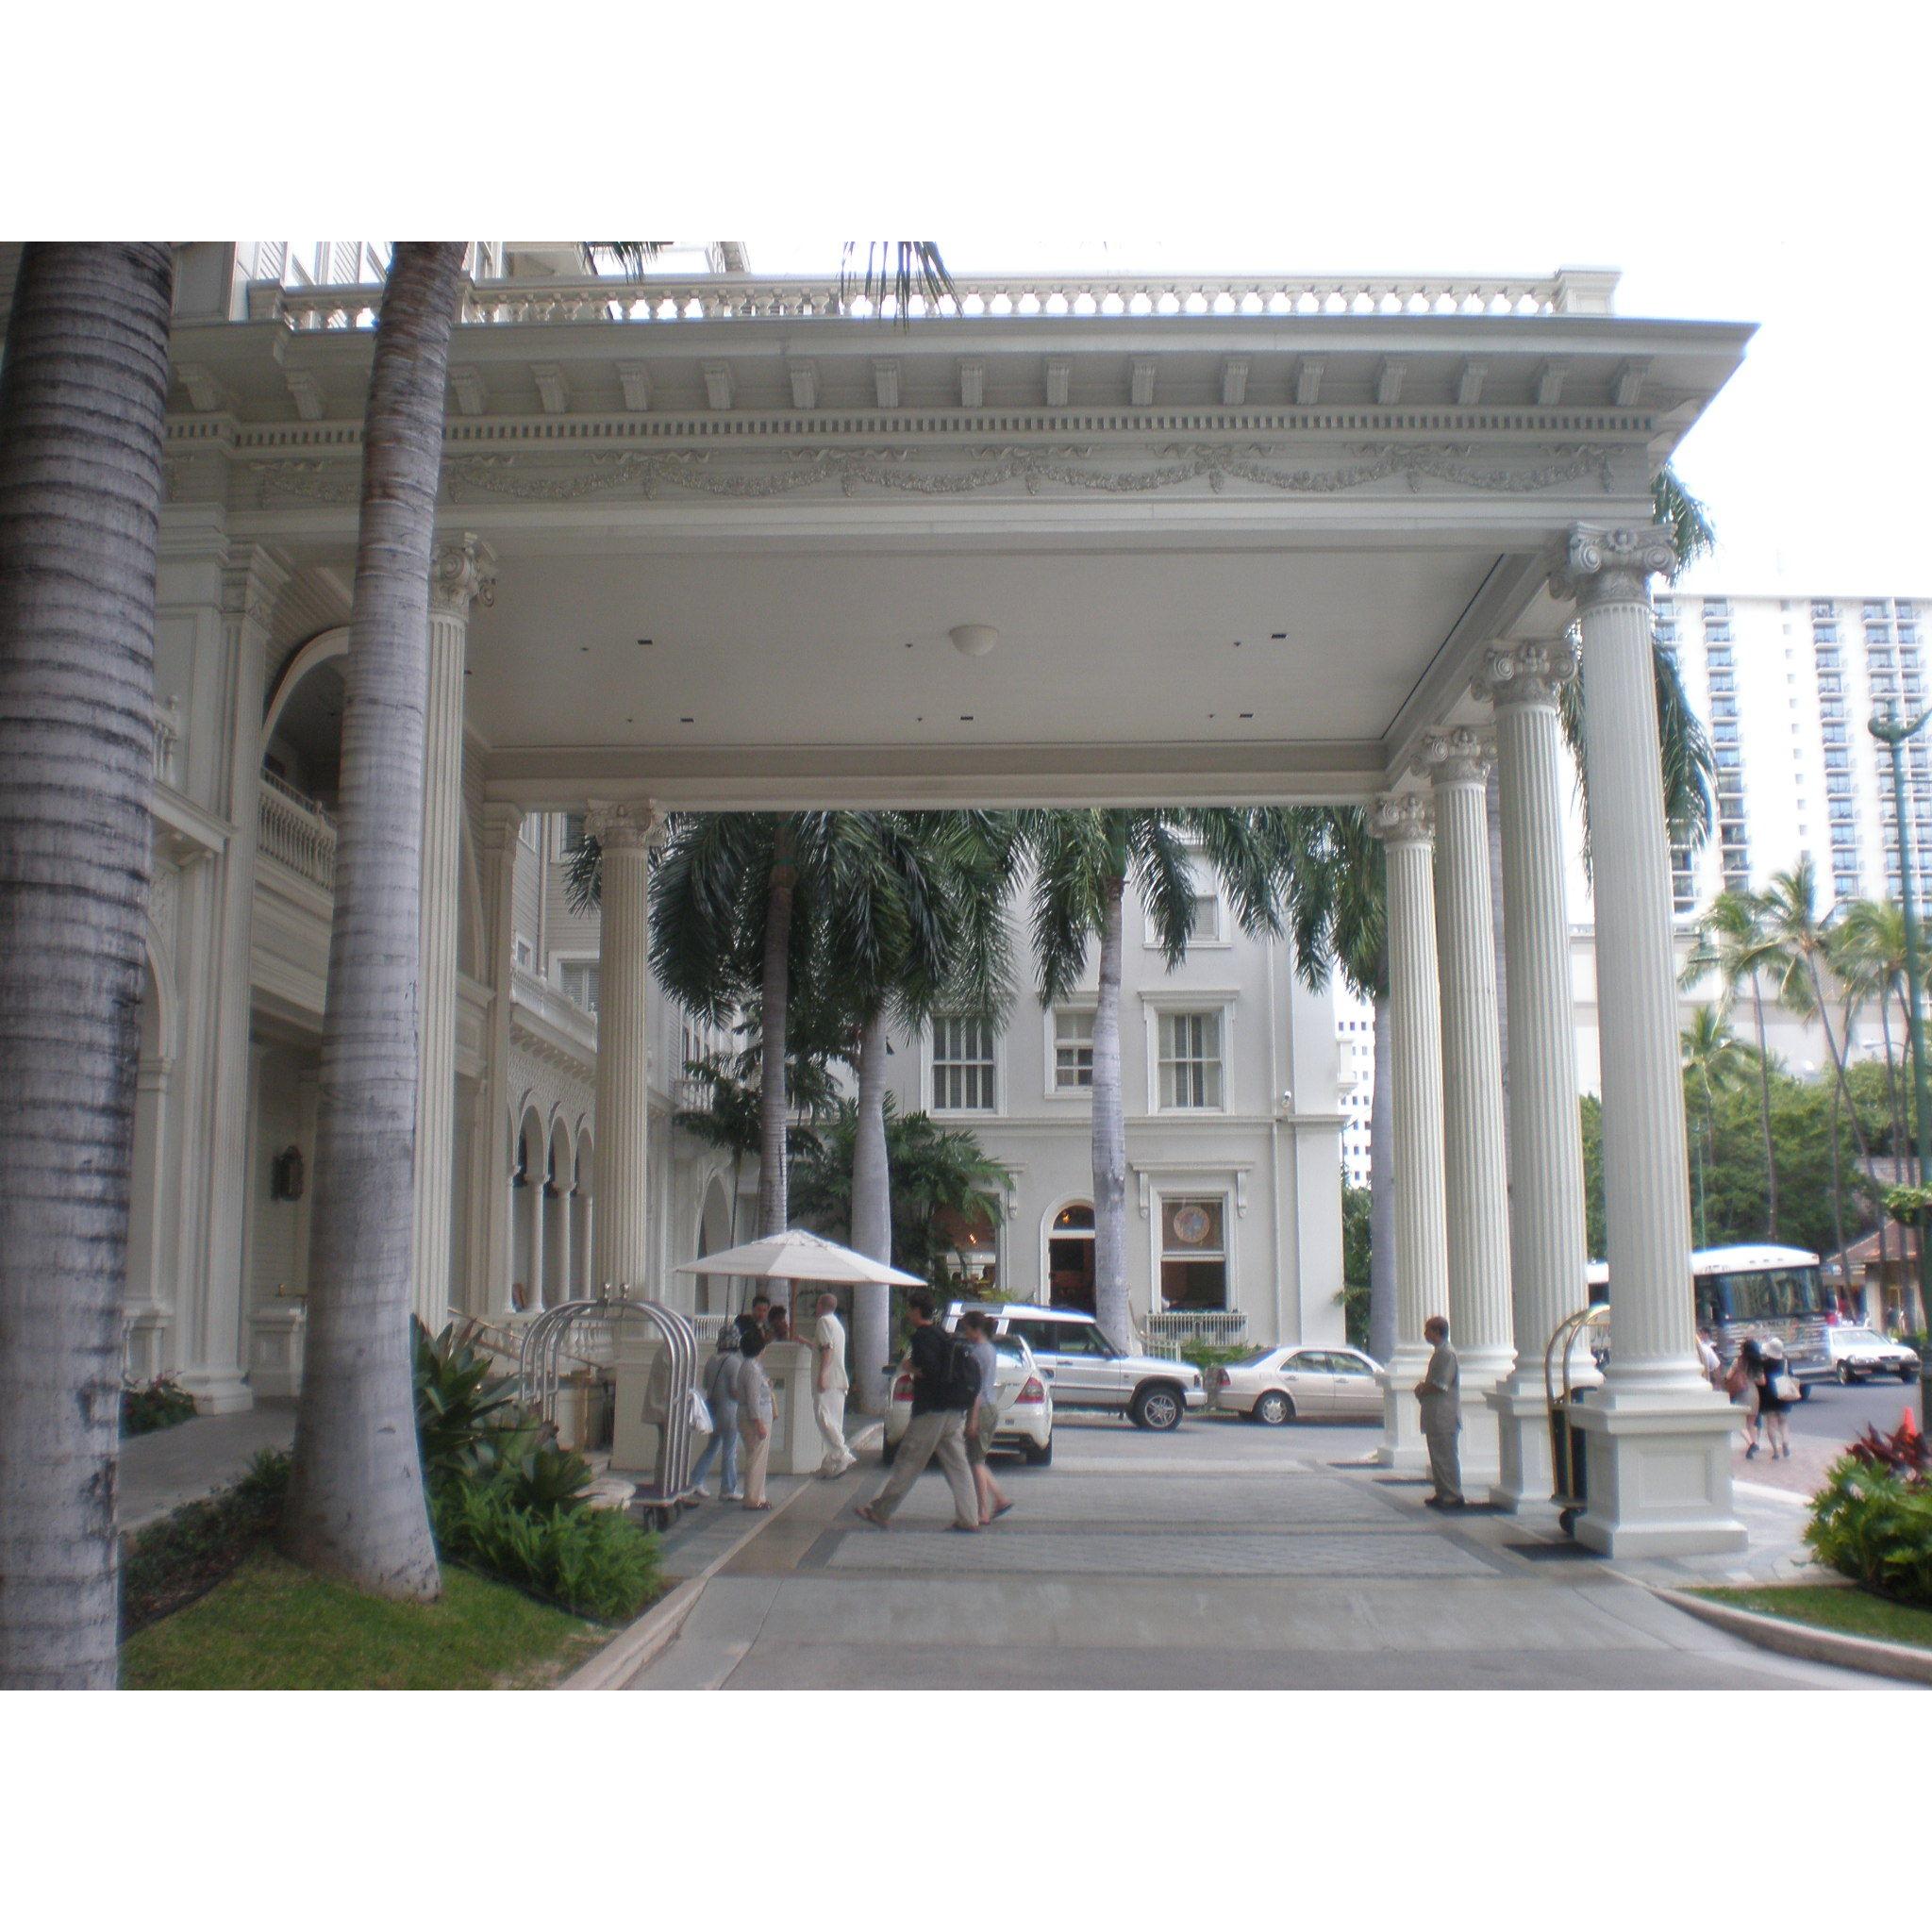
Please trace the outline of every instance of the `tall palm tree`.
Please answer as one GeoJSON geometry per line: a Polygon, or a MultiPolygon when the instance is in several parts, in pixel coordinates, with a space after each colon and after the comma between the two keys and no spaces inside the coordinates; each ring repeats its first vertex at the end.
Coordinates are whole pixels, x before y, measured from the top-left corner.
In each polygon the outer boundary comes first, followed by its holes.
{"type": "Polygon", "coordinates": [[[1121,1080],[1120,1010],[1124,904],[1130,880],[1171,969],[1185,957],[1194,914],[1195,875],[1191,842],[1222,882],[1240,925],[1252,936],[1280,935],[1291,842],[1286,815],[1271,808],[1144,808],[1045,810],[1025,814],[1024,834],[1034,869],[1032,923],[1042,1007],[1066,997],[1083,969],[1091,942],[1098,941],[1098,990],[1093,1031],[1091,1089],[1096,1319],[1118,1347],[1132,1340],[1125,1265],[1125,1140],[1121,1080]]]}
{"type": "Polygon", "coordinates": [[[1905,1094],[1891,1023],[1891,1005],[1897,1001],[1907,1041],[1909,1033],[1906,927],[1902,907],[1895,900],[1860,898],[1842,907],[1832,936],[1832,968],[1841,982],[1874,1003],[1879,1016],[1886,1066],[1894,1182],[1905,1177],[1900,1166],[1913,1154],[1913,1137],[1907,1128],[1905,1094]]]}
{"type": "Polygon", "coordinates": [[[1680,1030],[1680,1060],[1685,1076],[1701,1096],[1701,1128],[1691,1136],[1699,1247],[1709,1245],[1706,1207],[1706,1173],[1715,1162],[1715,1096],[1742,1077],[1748,1054],[1731,1031],[1724,1009],[1710,1003],[1696,1007],[1690,1025],[1680,1030]]]}
{"type": "Polygon", "coordinates": [[[463,243],[396,243],[379,310],[363,436],[361,500],[342,734],[341,790],[316,1131],[308,1334],[291,1482],[280,1540],[293,1558],[385,1597],[428,1601],[441,1592],[414,1424],[409,1334],[418,1046],[417,993],[430,568],[441,454],[448,352],[462,276],[463,243]]]}
{"type": "Polygon", "coordinates": [[[1397,1343],[1393,1178],[1390,1171],[1392,1102],[1384,851],[1361,808],[1303,808],[1286,813],[1291,854],[1288,874],[1297,973],[1311,990],[1322,990],[1337,971],[1373,1011],[1374,1050],[1370,1140],[1370,1354],[1378,1361],[1389,1361],[1397,1343]]]}
{"type": "Polygon", "coordinates": [[[153,647],[173,255],[165,243],[29,244],[24,249],[0,365],[0,1688],[112,1688],[116,1675],[117,1574],[114,1510],[125,1276],[153,773],[153,647]]]}
{"type": "Polygon", "coordinates": [[[1766,1032],[1762,978],[1768,974],[1781,983],[1787,967],[1781,947],[1770,929],[1761,897],[1747,891],[1726,891],[1714,900],[1699,922],[1695,945],[1684,971],[1683,981],[1691,985],[1714,969],[1722,991],[1722,1003],[1727,1009],[1741,987],[1749,986],[1754,1015],[1765,1164],[1768,1239],[1775,1242],[1778,1236],[1777,1181],[1771,1102],[1771,1061],[1766,1032]]]}

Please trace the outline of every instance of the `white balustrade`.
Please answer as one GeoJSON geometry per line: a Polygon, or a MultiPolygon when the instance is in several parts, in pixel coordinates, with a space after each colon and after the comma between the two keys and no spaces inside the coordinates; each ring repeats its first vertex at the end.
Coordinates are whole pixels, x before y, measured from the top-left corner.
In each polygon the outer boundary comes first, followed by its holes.
{"type": "MultiPolygon", "coordinates": [[[[1569,312],[1608,313],[1616,279],[1612,273],[1583,271],[1541,277],[1141,275],[960,276],[937,303],[915,293],[908,313],[984,318],[1246,317],[1413,315],[1541,316],[1569,312]]],[[[465,291],[461,320],[467,325],[568,325],[608,321],[662,324],[896,315],[895,298],[875,301],[831,277],[731,275],[627,279],[586,275],[567,278],[483,280],[465,291]]],[[[257,284],[251,290],[250,317],[279,316],[290,328],[303,331],[374,327],[379,290],[367,283],[340,287],[289,288],[257,284]]]]}
{"type": "Polygon", "coordinates": [[[260,855],[275,860],[323,891],[332,893],[337,833],[335,823],[325,809],[268,772],[263,771],[259,794],[258,848],[260,855]]]}

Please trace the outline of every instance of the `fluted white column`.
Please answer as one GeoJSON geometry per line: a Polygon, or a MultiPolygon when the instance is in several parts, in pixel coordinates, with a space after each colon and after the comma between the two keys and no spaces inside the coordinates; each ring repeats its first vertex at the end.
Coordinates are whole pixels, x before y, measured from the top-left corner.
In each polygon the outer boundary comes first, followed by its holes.
{"type": "Polygon", "coordinates": [[[1575,1530],[1584,1543],[1618,1556],[1712,1552],[1741,1547],[1745,1536],[1731,1508],[1729,1441],[1736,1413],[1706,1383],[1696,1363],[1690,1267],[1690,1240],[1669,857],[1661,792],[1648,575],[1674,561],[1668,532],[1659,528],[1607,529],[1576,525],[1553,587],[1576,598],[1580,609],[1587,783],[1591,813],[1604,1117],[1604,1158],[1611,1312],[1611,1357],[1604,1386],[1586,1399],[1579,1418],[1588,1435],[1588,1507],[1575,1530]]]}
{"type": "Polygon", "coordinates": [[[1377,1457],[1384,1465],[1407,1471],[1424,1468],[1427,1460],[1413,1388],[1426,1368],[1429,1351],[1423,1338],[1424,1322],[1449,1307],[1445,1224],[1441,1043],[1433,875],[1434,814],[1427,797],[1411,793],[1381,797],[1372,815],[1373,829],[1385,845],[1392,1088],[1392,1141],[1397,1300],[1397,1345],[1384,1374],[1385,1435],[1377,1457]]]}
{"type": "Polygon", "coordinates": [[[1491,1499],[1510,1511],[1549,1501],[1554,1479],[1544,1373],[1545,1351],[1557,1324],[1585,1302],[1586,1224],[1570,965],[1562,794],[1568,768],[1557,712],[1558,691],[1575,673],[1575,654],[1567,642],[1524,644],[1491,651],[1475,689],[1495,706],[1504,887],[1506,996],[1508,1029],[1509,1218],[1515,1369],[1490,1398],[1498,1419],[1501,1474],[1491,1499]]]}
{"type": "Polygon", "coordinates": [[[1487,737],[1464,726],[1424,734],[1420,765],[1432,779],[1437,823],[1436,891],[1442,1024],[1445,1188],[1451,1334],[1459,1359],[1463,1403],[1462,1474],[1467,1484],[1491,1484],[1500,1475],[1497,1422],[1486,1397],[1507,1376],[1514,1363],[1500,1042],[1486,809],[1487,774],[1494,752],[1487,737]]]}
{"type": "Polygon", "coordinates": [[[421,885],[419,993],[420,1057],[414,1188],[413,1269],[415,1310],[433,1334],[441,1330],[458,1295],[452,1277],[453,1171],[455,1157],[457,976],[462,810],[463,691],[468,620],[474,602],[493,599],[493,559],[487,546],[468,534],[439,544],[431,577],[421,885]]]}
{"type": "Polygon", "coordinates": [[[483,1219],[482,1238],[472,1252],[480,1257],[480,1276],[470,1282],[465,1305],[475,1314],[499,1319],[511,1309],[511,1286],[515,1269],[514,1186],[516,1124],[509,1118],[516,1096],[509,1091],[510,1019],[514,960],[514,883],[523,811],[515,806],[484,805],[478,837],[491,1000],[485,1040],[482,1122],[477,1137],[479,1150],[475,1169],[483,1219]]]}
{"type": "Polygon", "coordinates": [[[649,944],[648,891],[649,852],[659,837],[659,816],[647,803],[592,804],[586,824],[602,852],[596,1098],[594,1135],[596,1212],[592,1231],[592,1293],[607,1286],[626,1286],[638,1296],[650,1291],[647,1134],[649,1118],[648,1047],[649,944]]]}

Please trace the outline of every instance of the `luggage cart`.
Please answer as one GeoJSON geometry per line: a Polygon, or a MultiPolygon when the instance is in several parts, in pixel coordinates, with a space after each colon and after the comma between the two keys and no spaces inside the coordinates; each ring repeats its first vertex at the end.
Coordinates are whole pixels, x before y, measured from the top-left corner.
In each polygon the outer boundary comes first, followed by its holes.
{"type": "Polygon", "coordinates": [[[1544,1353],[1544,1381],[1552,1443],[1554,1484],[1552,1500],[1558,1507],[1559,1527],[1569,1537],[1587,1503],[1587,1449],[1585,1433],[1574,1419],[1574,1406],[1591,1383],[1582,1384],[1575,1379],[1578,1348],[1589,1344],[1593,1374],[1595,1331],[1607,1335],[1609,1309],[1607,1303],[1596,1303],[1565,1318],[1554,1332],[1544,1353]]]}
{"type": "Polygon", "coordinates": [[[632,1298],[625,1289],[607,1287],[597,1298],[565,1303],[545,1310],[524,1330],[519,1363],[520,1396],[546,1422],[555,1423],[565,1357],[594,1370],[616,1389],[623,1383],[626,1339],[654,1338],[663,1344],[642,1377],[645,1422],[657,1436],[653,1464],[638,1486],[632,1507],[643,1510],[654,1527],[668,1528],[679,1513],[687,1491],[691,1462],[691,1393],[695,1387],[698,1355],[696,1337],[689,1319],[659,1302],[632,1298]]]}

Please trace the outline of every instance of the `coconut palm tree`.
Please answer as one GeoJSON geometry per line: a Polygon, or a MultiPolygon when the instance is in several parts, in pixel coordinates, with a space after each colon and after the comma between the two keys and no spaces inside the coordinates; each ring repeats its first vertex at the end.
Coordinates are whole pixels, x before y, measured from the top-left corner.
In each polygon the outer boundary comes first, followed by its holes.
{"type": "Polygon", "coordinates": [[[1727,891],[1715,899],[1699,921],[1695,943],[1680,983],[1693,985],[1711,970],[1718,974],[1723,1007],[1727,1010],[1743,986],[1749,986],[1755,1024],[1766,1181],[1767,1240],[1778,1239],[1777,1180],[1771,1102],[1771,1062],[1766,1033],[1763,978],[1767,974],[1781,984],[1788,967],[1779,943],[1770,931],[1762,900],[1749,891],[1727,891]]]}
{"type": "Polygon", "coordinates": [[[0,358],[0,1688],[112,1688],[116,1677],[117,1574],[114,1509],[125,1276],[153,773],[153,646],[173,257],[164,243],[26,244],[0,358]]]}
{"type": "Polygon", "coordinates": [[[342,734],[341,788],[315,1145],[308,1324],[291,1482],[280,1540],[294,1559],[386,1597],[428,1601],[441,1591],[415,1431],[410,1349],[412,1209],[418,1073],[417,998],[429,578],[442,442],[448,352],[462,278],[463,243],[396,243],[380,307],[364,424],[361,500],[342,734]]]}
{"type": "Polygon", "coordinates": [[[1195,873],[1191,847],[1197,846],[1208,867],[1222,882],[1240,925],[1252,936],[1281,934],[1291,841],[1286,814],[1274,808],[1145,808],[1041,810],[1024,815],[1024,836],[1034,870],[1032,923],[1042,1007],[1065,998],[1082,971],[1091,942],[1098,941],[1098,990],[1092,1041],[1092,1163],[1094,1198],[1096,1320],[1118,1347],[1131,1341],[1125,1266],[1125,1140],[1121,1082],[1120,1013],[1124,906],[1130,879],[1170,969],[1185,957],[1194,914],[1195,873]]]}
{"type": "Polygon", "coordinates": [[[1909,1035],[1906,924],[1901,905],[1889,899],[1857,899],[1842,907],[1832,935],[1831,962],[1839,980],[1876,1005],[1885,1057],[1895,1181],[1905,1178],[1899,1167],[1913,1152],[1913,1137],[1907,1128],[1905,1097],[1891,1025],[1891,1006],[1896,999],[1908,1042],[1909,1035]]]}
{"type": "Polygon", "coordinates": [[[1711,1003],[1695,1008],[1690,1025],[1680,1030],[1680,1058],[1684,1075],[1702,1096],[1701,1127],[1691,1135],[1699,1247],[1708,1246],[1705,1179],[1707,1167],[1715,1165],[1715,1097],[1743,1076],[1748,1052],[1731,1032],[1724,1009],[1711,1003]]]}

